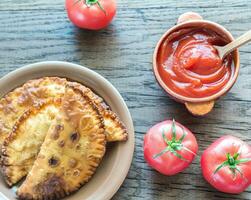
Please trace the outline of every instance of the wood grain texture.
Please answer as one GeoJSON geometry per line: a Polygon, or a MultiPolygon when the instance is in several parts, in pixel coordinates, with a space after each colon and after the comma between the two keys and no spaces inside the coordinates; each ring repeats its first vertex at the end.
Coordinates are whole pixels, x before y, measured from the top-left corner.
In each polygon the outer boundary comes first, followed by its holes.
{"type": "Polygon", "coordinates": [[[1,0],[0,5],[0,74],[3,75],[24,65],[40,61],[59,60],[72,62],[87,66],[106,77],[121,93],[129,107],[134,120],[136,135],[136,145],[134,159],[129,174],[121,188],[113,198],[115,200],[126,199],[161,199],[180,200],[185,199],[189,200],[200,199],[239,199],[246,200],[251,199],[251,188],[239,195],[229,195],[218,192],[207,184],[202,177],[199,164],[200,160],[199,155],[187,170],[178,175],[171,177],[165,177],[151,169],[145,162],[143,157],[142,146],[143,137],[148,128],[160,121],[174,117],[193,131],[199,143],[199,154],[214,140],[222,135],[227,134],[235,135],[246,141],[251,143],[251,53],[251,46],[245,46],[241,48],[241,66],[240,75],[237,82],[233,88],[226,96],[216,103],[215,109],[206,118],[195,118],[188,113],[183,105],[176,103],[168,97],[156,82],[152,72],[152,55],[156,43],[162,34],[169,28],[174,25],[178,16],[187,11],[194,11],[199,13],[206,19],[220,23],[232,32],[235,37],[240,35],[251,28],[251,0],[225,0],[203,1],[192,0],[188,1],[164,0],[151,1],[147,0],[118,0],[118,12],[116,18],[108,28],[98,32],[84,31],[73,26],[67,18],[64,8],[64,0],[1,0]]]}

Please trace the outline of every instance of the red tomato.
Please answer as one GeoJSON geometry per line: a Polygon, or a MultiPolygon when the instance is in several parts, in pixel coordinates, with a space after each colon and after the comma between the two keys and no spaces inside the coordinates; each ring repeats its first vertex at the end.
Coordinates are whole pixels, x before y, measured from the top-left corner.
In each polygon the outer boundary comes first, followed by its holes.
{"type": "Polygon", "coordinates": [[[98,30],[103,28],[107,26],[112,20],[116,13],[116,1],[114,0],[66,0],[66,8],[68,15],[69,19],[73,22],[72,23],[81,28],[93,30],[98,30]]]}
{"type": "Polygon", "coordinates": [[[151,128],[147,133],[144,138],[144,155],[145,159],[149,165],[161,173],[167,175],[173,175],[178,173],[182,171],[190,165],[194,158],[196,154],[198,149],[198,145],[196,139],[189,129],[174,121],[167,120],[157,124],[151,128]]]}
{"type": "Polygon", "coordinates": [[[251,183],[251,146],[237,138],[232,136],[224,136],[219,138],[204,151],[201,160],[201,166],[203,175],[206,180],[214,187],[218,190],[223,192],[237,194],[243,192],[251,183]]]}

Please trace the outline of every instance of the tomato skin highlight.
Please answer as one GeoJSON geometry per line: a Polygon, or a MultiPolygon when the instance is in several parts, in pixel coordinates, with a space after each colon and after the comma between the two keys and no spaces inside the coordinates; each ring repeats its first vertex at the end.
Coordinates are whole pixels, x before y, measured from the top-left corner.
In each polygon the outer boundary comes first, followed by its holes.
{"type": "Polygon", "coordinates": [[[163,174],[168,176],[176,174],[182,171],[190,165],[194,158],[198,150],[198,145],[196,139],[190,130],[175,121],[176,127],[176,138],[179,139],[182,137],[183,133],[182,127],[186,131],[186,135],[182,143],[188,149],[194,153],[191,153],[183,149],[177,151],[177,153],[183,156],[187,160],[182,160],[169,151],[156,158],[153,157],[167,147],[165,142],[162,137],[162,128],[166,128],[165,135],[170,141],[172,138],[172,130],[171,132],[172,125],[172,121],[168,120],[157,124],[150,128],[147,133],[144,137],[144,157],[148,164],[153,168],[159,172],[163,174]]]}
{"type": "Polygon", "coordinates": [[[116,1],[114,0],[99,0],[100,5],[101,5],[104,10],[101,9],[98,4],[90,5],[91,6],[86,5],[85,0],[81,0],[77,2],[76,0],[66,0],[65,5],[69,19],[71,20],[71,22],[80,28],[92,30],[99,30],[104,28],[108,26],[114,17],[116,13],[116,1]]]}
{"type": "Polygon", "coordinates": [[[236,171],[236,176],[234,177],[232,172],[228,166],[225,166],[215,173],[214,173],[218,166],[220,166],[226,159],[226,154],[230,152],[230,155],[234,155],[236,153],[240,153],[237,159],[242,159],[251,158],[251,146],[239,139],[230,135],[226,135],[218,139],[207,148],[203,153],[201,159],[201,165],[202,173],[204,177],[213,187],[222,192],[236,194],[243,192],[251,183],[251,161],[250,161],[236,165],[243,175],[236,171]]]}

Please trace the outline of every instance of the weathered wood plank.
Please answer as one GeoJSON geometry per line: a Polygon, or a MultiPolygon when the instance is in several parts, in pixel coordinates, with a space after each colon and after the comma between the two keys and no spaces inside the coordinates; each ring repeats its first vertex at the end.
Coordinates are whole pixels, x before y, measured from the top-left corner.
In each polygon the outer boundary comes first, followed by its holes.
{"type": "Polygon", "coordinates": [[[156,82],[151,69],[152,65],[151,59],[155,44],[163,33],[174,24],[178,16],[183,13],[191,10],[200,13],[206,19],[215,21],[223,25],[232,32],[235,37],[251,28],[251,1],[247,0],[234,1],[230,0],[198,1],[194,0],[186,1],[171,1],[159,0],[155,1],[141,0],[125,1],[127,0],[118,0],[118,11],[115,21],[107,29],[97,32],[84,31],[76,28],[70,23],[65,12],[63,0],[21,0],[17,1],[9,0],[1,0],[0,5],[0,76],[21,66],[31,63],[48,60],[61,60],[78,63],[87,66],[101,74],[112,82],[118,89],[126,101],[133,116],[136,133],[136,150],[131,169],[123,185],[113,199],[186,199],[190,200],[197,199],[251,199],[251,188],[240,195],[227,195],[216,191],[203,180],[200,169],[198,156],[189,168],[177,176],[167,177],[161,175],[150,168],[144,161],[142,149],[143,136],[149,127],[162,120],[175,117],[179,121],[191,129],[195,134],[200,145],[199,154],[214,140],[223,134],[231,134],[239,137],[251,143],[251,80],[251,46],[241,47],[241,69],[239,79],[231,91],[216,104],[214,111],[204,118],[195,118],[188,113],[183,106],[169,99],[165,93],[156,82]]]}

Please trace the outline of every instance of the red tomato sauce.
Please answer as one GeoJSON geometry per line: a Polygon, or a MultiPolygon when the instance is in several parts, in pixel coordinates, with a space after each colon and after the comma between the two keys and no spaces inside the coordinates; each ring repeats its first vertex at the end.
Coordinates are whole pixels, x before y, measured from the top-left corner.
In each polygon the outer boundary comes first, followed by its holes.
{"type": "Polygon", "coordinates": [[[233,75],[234,70],[232,66],[232,57],[230,53],[222,62],[217,52],[213,45],[224,46],[226,43],[223,38],[214,32],[206,29],[184,29],[181,35],[178,36],[174,33],[165,40],[161,44],[157,59],[160,75],[165,84],[173,91],[183,96],[197,98],[210,96],[220,91],[226,85],[233,75]]]}

